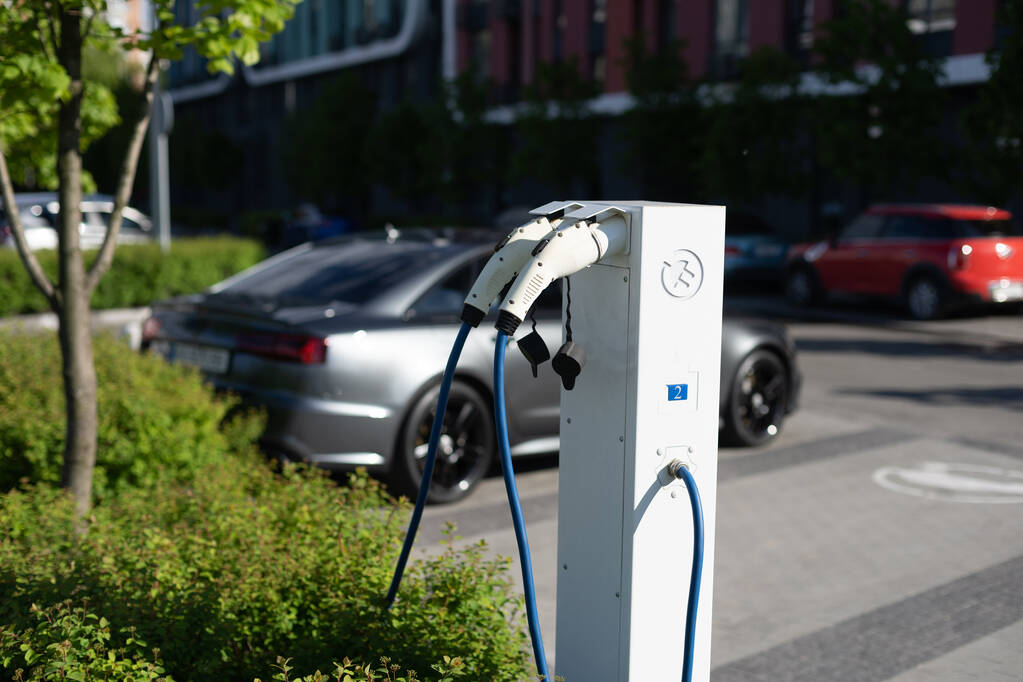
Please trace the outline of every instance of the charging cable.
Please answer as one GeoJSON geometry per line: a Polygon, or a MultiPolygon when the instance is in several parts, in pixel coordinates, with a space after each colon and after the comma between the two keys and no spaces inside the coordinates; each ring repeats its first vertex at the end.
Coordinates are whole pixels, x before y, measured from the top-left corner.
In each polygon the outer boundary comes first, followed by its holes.
{"type": "Polygon", "coordinates": [[[494,399],[495,417],[501,465],[518,547],[524,587],[527,619],[538,673],[546,680],[551,680],[548,671],[540,628],[527,534],[514,476],[509,443],[505,399],[505,358],[508,336],[500,330],[497,335],[494,360],[494,399]]]}
{"type": "Polygon", "coordinates": [[[412,548],[427,498],[436,460],[436,455],[441,434],[451,385],[458,360],[468,334],[472,327],[469,323],[463,322],[458,331],[441,382],[434,419],[429,439],[422,477],[415,505],[409,526],[386,599],[386,608],[390,608],[394,602],[407,561],[412,548]]]}
{"type": "Polygon", "coordinates": [[[537,244],[561,222],[561,217],[554,218],[553,223],[545,216],[520,226],[503,238],[495,247],[495,252],[483,269],[465,300],[461,316],[462,322],[452,349],[443,375],[418,494],[409,526],[386,599],[386,609],[393,605],[415,538],[428,495],[436,459],[436,454],[442,430],[448,397],[456,366],[469,331],[478,326],[485,316],[495,298],[508,281],[512,279],[529,260],[537,244]]]}
{"type": "Polygon", "coordinates": [[[698,489],[694,478],[686,465],[681,460],[674,460],[667,466],[671,475],[684,481],[691,503],[693,519],[693,536],[694,540],[693,557],[687,608],[682,682],[691,682],[693,662],[697,611],[702,570],[704,543],[704,527],[702,507],[698,489]]]}

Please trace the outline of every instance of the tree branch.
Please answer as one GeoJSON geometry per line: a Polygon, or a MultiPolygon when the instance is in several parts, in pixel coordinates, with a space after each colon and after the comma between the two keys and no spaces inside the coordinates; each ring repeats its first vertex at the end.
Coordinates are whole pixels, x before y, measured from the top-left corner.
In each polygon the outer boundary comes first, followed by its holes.
{"type": "Polygon", "coordinates": [[[147,67],[146,78],[143,94],[144,102],[133,130],[121,169],[117,188],[114,197],[114,204],[104,240],[97,257],[90,267],[86,277],[85,286],[89,296],[93,292],[99,281],[111,266],[117,238],[121,226],[123,210],[130,196],[136,174],[139,157],[152,112],[154,86],[159,73],[157,66],[159,60],[154,52],[147,67]]]}
{"type": "MultiPolygon", "coordinates": [[[[57,39],[53,21],[51,15],[46,22],[46,27],[48,31],[55,59],[59,56],[60,52],[59,44],[57,39]]],[[[40,23],[40,37],[42,40],[42,32],[43,28],[40,23]]],[[[59,9],[60,7],[60,2],[56,3],[59,9]]]]}
{"type": "Polygon", "coordinates": [[[49,58],[56,59],[56,51],[51,55],[49,51],[49,46],[46,41],[47,33],[47,27],[46,23],[41,15],[37,6],[33,4],[30,9],[32,13],[36,26],[37,31],[37,35],[43,55],[49,58]]]}
{"type": "Polygon", "coordinates": [[[93,22],[98,12],[97,8],[92,8],[92,12],[87,19],[85,27],[83,31],[82,37],[83,43],[88,39],[91,33],[93,22]]]}
{"type": "Polygon", "coordinates": [[[3,150],[0,147],[0,189],[2,193],[6,216],[14,237],[17,250],[34,284],[43,294],[54,312],[58,312],[61,305],[60,295],[42,268],[34,254],[28,246],[15,199],[14,191],[3,150]]]}

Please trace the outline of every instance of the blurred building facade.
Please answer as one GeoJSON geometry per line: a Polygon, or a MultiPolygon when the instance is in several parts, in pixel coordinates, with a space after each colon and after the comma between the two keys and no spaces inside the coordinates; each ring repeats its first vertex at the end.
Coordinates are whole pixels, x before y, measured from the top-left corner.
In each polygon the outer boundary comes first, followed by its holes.
{"type": "MultiPolygon", "coordinates": [[[[763,45],[780,48],[812,72],[811,46],[822,24],[841,11],[842,0],[303,0],[283,32],[262,48],[262,60],[256,66],[239,68],[235,76],[209,76],[203,60],[193,53],[171,66],[167,81],[179,120],[198,121],[204,131],[215,130],[231,141],[240,162],[222,187],[173,186],[174,203],[229,209],[233,213],[256,209],[293,206],[304,198],[300,187],[289,187],[279,168],[283,121],[310,106],[328,83],[342,72],[352,72],[372,88],[383,109],[405,99],[430,98],[438,93],[442,82],[470,71],[493,82],[489,97],[493,120],[512,124],[515,110],[542,63],[572,61],[602,93],[591,102],[592,110],[612,119],[631,108],[625,74],[625,40],[640,35],[650,49],[680,41],[689,77],[696,82],[727,82],[735,77],[740,60],[763,45]]],[[[910,27],[931,54],[942,58],[948,87],[968,86],[984,82],[989,71],[983,56],[997,41],[996,11],[999,0],[888,0],[907,9],[910,27]]],[[[601,186],[605,196],[630,196],[644,193],[633,177],[609,169],[601,186]]],[[[485,208],[494,213],[510,205],[550,199],[536,196],[536,188],[525,191],[504,187],[485,208]]],[[[177,0],[178,19],[188,21],[195,17],[194,0],[177,0]]]]}
{"type": "MultiPolygon", "coordinates": [[[[818,28],[840,11],[842,0],[458,0],[457,42],[459,71],[475,65],[498,85],[501,101],[516,102],[523,87],[532,81],[539,63],[576,59],[583,73],[599,83],[606,94],[626,91],[624,41],[641,34],[651,50],[678,39],[684,43],[683,57],[694,80],[729,80],[736,75],[739,61],[759,47],[774,46],[810,68],[810,48],[818,28]]],[[[921,37],[932,55],[951,59],[946,68],[955,83],[984,79],[983,54],[995,43],[996,26],[995,17],[998,0],[888,0],[907,9],[910,30],[921,37]]]]}

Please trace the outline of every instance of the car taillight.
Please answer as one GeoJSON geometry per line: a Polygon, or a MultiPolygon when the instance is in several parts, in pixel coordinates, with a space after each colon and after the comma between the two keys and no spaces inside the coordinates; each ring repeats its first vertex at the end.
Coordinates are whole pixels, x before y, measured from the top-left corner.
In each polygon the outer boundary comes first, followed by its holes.
{"type": "Polygon", "coordinates": [[[319,337],[298,334],[276,333],[248,333],[236,335],[236,346],[240,351],[269,358],[305,364],[322,364],[326,361],[327,340],[319,337]]]}
{"type": "Polygon", "coordinates": [[[963,270],[968,266],[970,254],[973,252],[973,247],[967,243],[962,245],[953,247],[949,250],[947,257],[947,265],[950,270],[963,270]]]}
{"type": "Polygon", "coordinates": [[[141,337],[142,343],[147,343],[152,341],[159,336],[162,326],[161,322],[156,317],[150,317],[142,324],[141,337]]]}
{"type": "Polygon", "coordinates": [[[726,245],[725,248],[724,253],[726,257],[731,256],[738,256],[741,254],[741,250],[738,246],[730,245],[726,245]]]}

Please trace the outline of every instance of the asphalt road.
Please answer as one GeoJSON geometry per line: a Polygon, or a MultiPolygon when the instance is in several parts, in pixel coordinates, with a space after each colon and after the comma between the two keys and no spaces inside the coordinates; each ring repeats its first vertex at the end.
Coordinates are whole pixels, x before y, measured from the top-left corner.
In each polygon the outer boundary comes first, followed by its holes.
{"type": "MultiPolygon", "coordinates": [[[[835,308],[803,314],[772,298],[731,299],[730,311],[790,321],[805,378],[802,405],[770,448],[720,450],[717,541],[713,603],[712,680],[722,682],[757,680],[823,682],[1023,679],[1023,312],[1002,313],[924,323],[903,321],[894,310],[870,314],[854,308],[835,308]]],[[[527,522],[546,648],[556,670],[555,620],[557,505],[557,459],[550,457],[519,463],[518,483],[527,522]]],[[[417,545],[420,551],[435,551],[445,521],[456,522],[463,543],[485,539],[495,553],[515,557],[515,542],[500,477],[492,477],[461,504],[428,508],[417,545]]]]}

